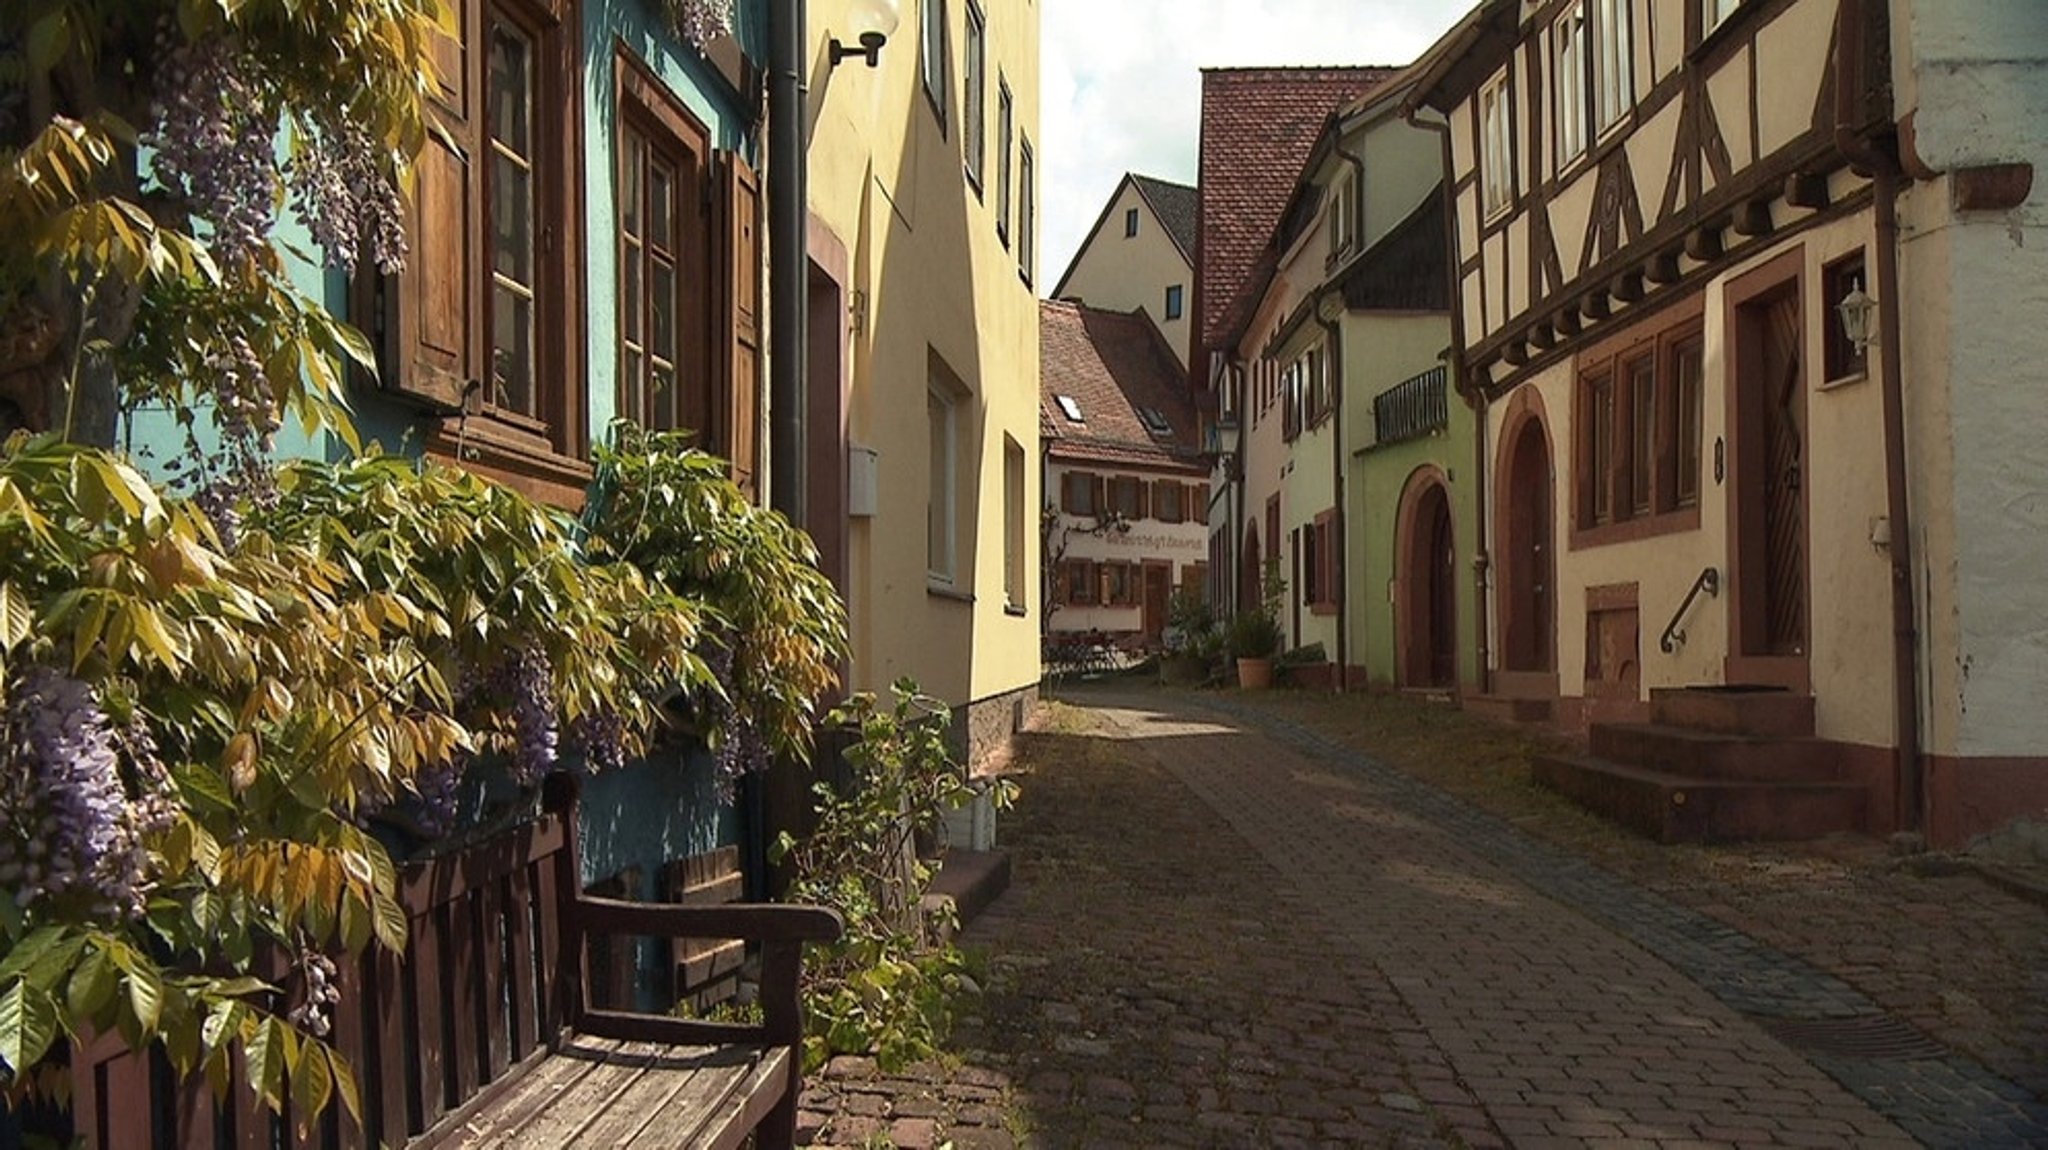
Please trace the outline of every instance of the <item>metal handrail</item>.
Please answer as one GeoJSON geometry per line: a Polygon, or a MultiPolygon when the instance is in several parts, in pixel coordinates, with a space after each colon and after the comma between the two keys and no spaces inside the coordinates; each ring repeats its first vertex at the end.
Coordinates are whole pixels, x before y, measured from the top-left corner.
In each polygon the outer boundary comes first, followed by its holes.
{"type": "Polygon", "coordinates": [[[1702,591],[1713,596],[1718,596],[1720,578],[1717,568],[1710,566],[1703,569],[1668,624],[1660,638],[1660,649],[1666,654],[1671,654],[1687,640],[1686,632],[1678,626],[1702,591]]]}

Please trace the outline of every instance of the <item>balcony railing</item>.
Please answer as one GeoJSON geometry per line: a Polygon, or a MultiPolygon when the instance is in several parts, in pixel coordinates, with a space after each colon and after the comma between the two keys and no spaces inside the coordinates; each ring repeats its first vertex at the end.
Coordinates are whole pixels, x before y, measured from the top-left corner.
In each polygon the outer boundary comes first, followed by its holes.
{"type": "Polygon", "coordinates": [[[1438,366],[1413,377],[1379,394],[1373,401],[1376,444],[1385,445],[1421,437],[1446,426],[1448,418],[1447,375],[1444,366],[1438,366]]]}

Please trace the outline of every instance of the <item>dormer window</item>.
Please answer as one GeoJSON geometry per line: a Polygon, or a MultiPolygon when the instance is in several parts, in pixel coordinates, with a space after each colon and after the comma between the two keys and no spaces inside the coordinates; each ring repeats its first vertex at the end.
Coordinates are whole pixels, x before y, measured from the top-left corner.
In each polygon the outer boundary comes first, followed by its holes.
{"type": "Polygon", "coordinates": [[[1172,426],[1163,413],[1157,409],[1149,407],[1140,407],[1139,412],[1142,421],[1148,432],[1156,438],[1170,438],[1173,433],[1172,426]]]}
{"type": "Polygon", "coordinates": [[[1080,406],[1074,398],[1066,395],[1056,395],[1056,401],[1065,418],[1072,423],[1081,423],[1085,422],[1080,406]]]}

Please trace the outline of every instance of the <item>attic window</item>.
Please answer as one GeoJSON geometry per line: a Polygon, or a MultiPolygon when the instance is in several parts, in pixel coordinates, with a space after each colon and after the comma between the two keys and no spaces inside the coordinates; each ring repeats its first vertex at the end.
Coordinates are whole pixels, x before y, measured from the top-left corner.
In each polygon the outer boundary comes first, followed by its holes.
{"type": "Polygon", "coordinates": [[[1076,400],[1069,396],[1063,395],[1057,395],[1056,400],[1061,410],[1068,421],[1075,423],[1081,423],[1085,422],[1080,408],[1076,400]]]}
{"type": "Polygon", "coordinates": [[[1170,437],[1173,431],[1172,426],[1161,411],[1149,407],[1139,408],[1139,413],[1146,428],[1153,436],[1163,438],[1170,437]]]}

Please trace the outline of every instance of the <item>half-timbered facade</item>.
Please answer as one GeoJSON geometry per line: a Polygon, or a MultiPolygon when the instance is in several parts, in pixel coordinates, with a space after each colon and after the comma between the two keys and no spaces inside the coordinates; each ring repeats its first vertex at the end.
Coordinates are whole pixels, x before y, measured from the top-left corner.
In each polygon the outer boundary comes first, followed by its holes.
{"type": "MultiPolygon", "coordinates": [[[[1931,168],[1913,172],[1914,113],[1929,115],[1917,50],[1959,19],[1999,22],[1995,4],[1846,0],[1486,0],[1430,53],[1413,105],[1444,114],[1456,241],[1456,319],[1464,377],[1486,408],[1481,459],[1488,472],[1491,689],[1499,696],[1552,700],[1558,719],[1590,730],[1595,758],[1556,767],[1553,782],[1585,797],[1616,789],[1611,760],[1670,769],[1698,800],[1681,819],[1688,789],[1668,784],[1651,799],[1665,825],[1725,837],[1925,827],[1947,839],[2016,814],[1954,806],[1977,783],[1926,755],[1921,723],[1966,710],[1961,687],[1923,699],[1919,684],[1967,653],[1918,631],[1915,620],[1972,607],[1937,549],[1931,585],[1910,558],[1916,543],[1942,548],[1946,517],[1966,499],[1946,475],[1949,410],[1922,398],[1904,418],[1902,393],[1962,386],[1948,365],[1909,360],[1901,350],[1955,335],[1952,267],[1917,281],[1898,272],[1913,237],[1898,217],[1920,211],[1929,226],[1970,223],[1963,192],[2001,193],[2019,211],[2028,197],[1978,172],[1959,187],[1931,168]],[[1715,823],[1719,791],[1673,766],[1674,725],[1751,735],[1724,778],[1729,814],[1715,823]]],[[[2011,128],[1974,143],[1978,163],[2018,146],[2039,155],[2041,132],[2025,127],[2026,98],[2010,99],[2011,128]]]]}

